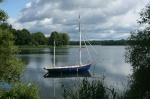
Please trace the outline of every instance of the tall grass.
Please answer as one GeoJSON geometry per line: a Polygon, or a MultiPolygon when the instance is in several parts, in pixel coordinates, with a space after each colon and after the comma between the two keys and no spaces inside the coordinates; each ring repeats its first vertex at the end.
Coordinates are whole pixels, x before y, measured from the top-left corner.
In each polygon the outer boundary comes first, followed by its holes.
{"type": "Polygon", "coordinates": [[[114,89],[115,88],[109,88],[105,87],[104,83],[104,79],[100,80],[96,80],[90,81],[86,78],[84,78],[84,79],[78,82],[76,82],[72,85],[74,86],[64,86],[64,84],[62,84],[62,88],[60,89],[62,89],[61,93],[64,98],[65,99],[117,99],[117,95],[114,89]]]}

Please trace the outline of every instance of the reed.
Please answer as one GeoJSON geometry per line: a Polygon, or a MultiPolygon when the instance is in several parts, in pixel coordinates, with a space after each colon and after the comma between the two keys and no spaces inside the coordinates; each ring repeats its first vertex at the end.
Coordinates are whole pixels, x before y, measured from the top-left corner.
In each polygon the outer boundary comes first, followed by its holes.
{"type": "Polygon", "coordinates": [[[113,87],[109,88],[107,88],[104,84],[104,79],[100,80],[93,80],[91,81],[86,78],[84,78],[84,79],[78,82],[76,82],[72,85],[74,86],[64,86],[64,84],[62,84],[61,93],[64,98],[64,99],[118,99],[119,97],[117,98],[117,94],[114,89],[113,87]]]}

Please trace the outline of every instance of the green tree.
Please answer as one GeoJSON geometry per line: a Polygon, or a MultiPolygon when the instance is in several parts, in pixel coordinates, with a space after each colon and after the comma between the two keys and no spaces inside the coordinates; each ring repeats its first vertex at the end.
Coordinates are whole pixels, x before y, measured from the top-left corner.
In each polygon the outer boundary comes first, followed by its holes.
{"type": "Polygon", "coordinates": [[[59,46],[59,33],[55,31],[51,33],[49,40],[49,45],[52,45],[53,47],[54,43],[54,39],[55,41],[56,46],[59,46]]]}
{"type": "Polygon", "coordinates": [[[0,28],[4,30],[4,29],[8,29],[11,30],[12,28],[12,26],[7,23],[2,23],[1,25],[0,23],[0,28]]]}
{"type": "MultiPolygon", "coordinates": [[[[0,28],[5,29],[9,28],[8,27],[8,23],[5,23],[8,18],[8,15],[4,10],[0,9],[0,28]]],[[[1,0],[0,3],[3,1],[4,0],[1,0]]]]}
{"type": "Polygon", "coordinates": [[[21,33],[22,35],[21,30],[15,30],[17,31],[13,31],[13,34],[15,38],[15,45],[22,45],[22,42],[21,41],[23,40],[21,39],[22,37],[21,33]]]}
{"type": "Polygon", "coordinates": [[[23,41],[23,45],[30,45],[31,40],[31,36],[29,31],[26,29],[22,29],[22,32],[23,36],[22,34],[23,38],[22,36],[23,41]]]}
{"type": "Polygon", "coordinates": [[[30,33],[27,29],[24,29],[15,31],[12,30],[15,37],[15,44],[18,45],[29,45],[31,41],[31,37],[30,33]]]}
{"type": "MultiPolygon", "coordinates": [[[[23,75],[24,67],[25,67],[24,64],[19,58],[15,57],[15,53],[16,54],[18,53],[18,49],[15,45],[14,47],[14,37],[10,30],[11,29],[4,29],[0,27],[0,99],[38,99],[40,98],[37,92],[38,92],[38,90],[36,86],[32,83],[30,86],[27,84],[17,83],[22,81],[20,81],[20,80],[22,73],[23,75]],[[11,89],[7,91],[8,90],[3,89],[1,82],[8,83],[11,85],[13,81],[18,81],[16,82],[15,82],[14,86],[11,86],[11,89]]],[[[2,19],[3,23],[5,22],[7,18],[6,17],[4,18],[3,14],[0,13],[0,22],[2,19]]],[[[2,0],[0,0],[0,3],[4,1],[2,0]]]]}
{"type": "Polygon", "coordinates": [[[150,97],[150,89],[149,85],[150,81],[150,62],[150,25],[149,21],[150,19],[150,4],[148,4],[145,9],[143,9],[140,13],[140,21],[139,19],[138,23],[143,24],[148,24],[148,27],[145,27],[145,29],[141,29],[135,30],[131,32],[131,36],[129,38],[130,43],[131,41],[131,45],[129,45],[126,47],[125,58],[126,62],[129,62],[131,64],[133,72],[130,77],[130,87],[127,91],[124,97],[126,98],[124,99],[149,99],[150,97]]]}
{"type": "Polygon", "coordinates": [[[26,29],[18,30],[11,28],[11,24],[9,28],[9,29],[13,34],[15,38],[15,45],[31,45],[31,36],[30,32],[26,29]]]}
{"type": "Polygon", "coordinates": [[[138,20],[138,23],[143,24],[149,24],[150,26],[150,20],[149,22],[150,18],[150,2],[140,13],[140,20],[138,20]]]}
{"type": "Polygon", "coordinates": [[[35,45],[45,45],[46,43],[46,38],[44,34],[40,32],[36,32],[34,33],[33,33],[31,37],[32,39],[32,44],[35,45]]]}
{"type": "Polygon", "coordinates": [[[49,40],[49,45],[53,45],[55,39],[56,45],[57,46],[65,46],[69,44],[70,40],[70,38],[68,34],[66,33],[59,33],[55,31],[51,33],[49,40]]]}
{"type": "Polygon", "coordinates": [[[8,19],[8,15],[4,10],[0,9],[0,22],[3,23],[8,19]]]}
{"type": "MultiPolygon", "coordinates": [[[[62,40],[62,46],[65,46],[69,44],[70,40],[70,38],[68,34],[66,33],[62,33],[62,38],[61,36],[62,40]]],[[[61,33],[60,32],[60,34],[61,34],[61,33]]]]}
{"type": "Polygon", "coordinates": [[[9,30],[4,30],[4,31],[0,29],[0,64],[1,62],[0,67],[0,72],[1,76],[0,77],[1,79],[4,78],[7,80],[9,78],[13,79],[17,79],[18,80],[23,72],[24,65],[21,61],[21,60],[15,57],[14,54],[15,54],[19,51],[18,50],[16,46],[14,46],[14,38],[12,32],[11,34],[9,30]]]}

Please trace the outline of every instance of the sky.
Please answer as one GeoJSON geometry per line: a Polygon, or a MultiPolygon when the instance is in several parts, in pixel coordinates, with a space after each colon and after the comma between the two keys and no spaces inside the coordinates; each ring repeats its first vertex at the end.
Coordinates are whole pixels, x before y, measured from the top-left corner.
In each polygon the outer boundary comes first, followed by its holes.
{"type": "Polygon", "coordinates": [[[126,39],[130,36],[130,32],[135,29],[139,28],[139,24],[137,22],[140,18],[139,14],[142,10],[149,2],[149,0],[4,0],[4,2],[0,4],[0,8],[7,12],[10,18],[6,21],[10,24],[16,29],[20,29],[20,30],[24,28],[29,30],[31,32],[29,33],[41,32],[45,34],[45,36],[50,36],[51,32],[55,31],[59,32],[68,33],[70,37],[71,40],[78,40],[79,38],[78,23],[79,25],[79,16],[80,14],[81,31],[82,33],[87,39],[92,40],[115,40],[126,39]]]}

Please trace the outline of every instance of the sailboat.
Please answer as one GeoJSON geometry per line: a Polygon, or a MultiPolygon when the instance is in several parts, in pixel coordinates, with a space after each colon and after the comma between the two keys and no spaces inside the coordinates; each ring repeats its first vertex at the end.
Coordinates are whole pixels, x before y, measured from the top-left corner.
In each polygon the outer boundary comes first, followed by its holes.
{"type": "Polygon", "coordinates": [[[82,56],[81,49],[82,51],[81,46],[81,36],[80,21],[80,14],[79,16],[79,35],[80,39],[79,44],[79,60],[80,58],[79,64],[70,66],[55,66],[55,39],[54,42],[54,66],[52,67],[45,67],[44,69],[49,72],[52,73],[56,73],[59,72],[57,73],[70,72],[74,72],[87,71],[89,69],[93,62],[91,61],[88,62],[83,64],[81,60],[82,57],[81,54],[82,56]]]}

